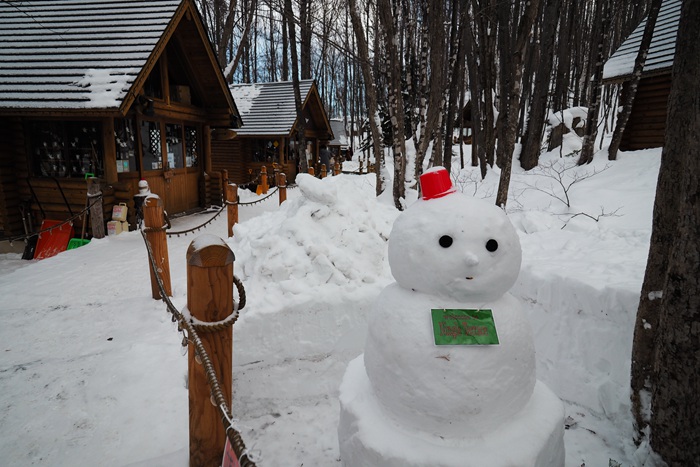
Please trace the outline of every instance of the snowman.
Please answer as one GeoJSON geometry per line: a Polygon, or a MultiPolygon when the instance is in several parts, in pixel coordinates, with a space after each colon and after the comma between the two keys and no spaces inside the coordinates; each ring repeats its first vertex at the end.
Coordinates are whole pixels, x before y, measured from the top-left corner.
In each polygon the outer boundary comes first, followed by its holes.
{"type": "Polygon", "coordinates": [[[563,405],[545,385],[536,380],[534,344],[531,328],[517,300],[507,292],[517,280],[521,262],[521,250],[517,233],[504,212],[493,204],[456,193],[446,169],[437,166],[421,175],[423,197],[401,214],[394,223],[388,246],[389,266],[396,281],[385,288],[377,299],[370,316],[364,354],[350,362],[340,388],[341,415],[338,429],[341,459],[345,466],[564,466],[563,405]]]}

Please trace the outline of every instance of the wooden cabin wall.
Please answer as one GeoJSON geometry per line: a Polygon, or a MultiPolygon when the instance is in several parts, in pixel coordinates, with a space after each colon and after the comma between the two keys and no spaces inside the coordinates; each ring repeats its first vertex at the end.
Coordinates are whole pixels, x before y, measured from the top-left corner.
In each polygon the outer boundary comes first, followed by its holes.
{"type": "Polygon", "coordinates": [[[212,139],[211,144],[211,151],[212,171],[219,172],[223,170],[227,170],[231,183],[244,184],[250,181],[250,177],[247,171],[250,158],[250,143],[247,139],[219,140],[212,139]]]}
{"type": "MultiPolygon", "coordinates": [[[[23,119],[19,117],[1,117],[0,122],[0,236],[13,237],[25,235],[25,222],[28,230],[33,232],[40,229],[41,223],[45,219],[63,221],[79,213],[85,208],[87,196],[87,183],[84,179],[74,178],[55,178],[30,176],[26,136],[23,119]],[[26,207],[25,221],[23,221],[21,207],[26,207]]],[[[110,220],[112,208],[116,201],[114,186],[103,184],[103,210],[105,217],[104,221],[110,220]]],[[[82,226],[81,219],[75,219],[74,226],[79,236],[82,226]]],[[[86,224],[87,237],[92,236],[89,220],[86,224]]]]}
{"type": "Polygon", "coordinates": [[[640,79],[629,121],[626,126],[620,146],[620,150],[627,151],[649,148],[662,147],[664,143],[668,100],[672,75],[667,74],[658,76],[640,79]]]}
{"type": "MultiPolygon", "coordinates": [[[[87,200],[87,182],[81,179],[73,178],[56,179],[52,178],[31,178],[20,185],[21,198],[31,200],[31,209],[34,222],[34,230],[38,230],[43,219],[63,221],[81,213],[85,209],[87,200]]],[[[111,220],[112,207],[118,202],[115,196],[115,188],[104,183],[101,190],[103,195],[102,199],[104,222],[111,220]]],[[[76,234],[79,235],[82,227],[82,219],[78,218],[73,221],[76,234]]],[[[86,218],[86,236],[91,237],[91,221],[86,218]]]]}
{"type": "MultiPolygon", "coordinates": [[[[23,156],[24,152],[24,136],[20,120],[16,118],[0,118],[0,233],[5,237],[13,237],[25,234],[20,209],[21,202],[17,187],[16,165],[21,165],[20,159],[24,160],[26,166],[26,160],[23,156]]],[[[26,168],[23,175],[26,176],[26,168]]]]}

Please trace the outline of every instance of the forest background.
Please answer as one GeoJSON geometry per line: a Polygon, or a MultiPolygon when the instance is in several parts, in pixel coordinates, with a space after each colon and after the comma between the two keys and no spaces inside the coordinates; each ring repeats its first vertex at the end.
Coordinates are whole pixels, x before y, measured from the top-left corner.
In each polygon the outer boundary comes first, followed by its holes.
{"type": "MultiPolygon", "coordinates": [[[[495,204],[506,207],[513,160],[526,170],[537,167],[549,116],[577,106],[587,111],[582,148],[576,156],[579,165],[591,163],[597,148],[615,160],[623,129],[628,117],[662,0],[346,0],[196,0],[226,78],[234,84],[315,78],[329,117],[342,119],[358,149],[375,164],[377,196],[391,186],[395,207],[404,210],[406,188],[419,188],[416,183],[425,167],[443,165],[451,172],[453,161],[479,168],[484,179],[490,167],[499,166],[501,175],[495,204]],[[646,24],[630,82],[602,84],[603,64],[646,16],[646,24]],[[454,135],[469,136],[470,154],[452,154],[454,135]],[[406,142],[412,140],[416,157],[407,157],[406,142]],[[604,135],[612,133],[611,144],[603,149],[604,135]]],[[[699,88],[700,62],[693,54],[699,37],[696,26],[700,20],[698,2],[684,0],[676,49],[666,137],[656,197],[650,250],[635,328],[631,380],[632,410],[639,432],[637,442],[646,438],[670,465],[687,465],[698,460],[697,428],[692,415],[700,408],[697,365],[698,307],[700,282],[697,277],[699,234],[697,150],[694,138],[700,128],[699,88]]],[[[299,119],[301,139],[295,147],[305,148],[303,119],[299,119]]],[[[302,110],[297,84],[296,96],[297,112],[302,110]]]]}
{"type": "MultiPolygon", "coordinates": [[[[581,162],[590,162],[597,131],[613,132],[614,110],[619,105],[620,85],[602,86],[602,65],[658,1],[638,0],[619,2],[612,0],[446,0],[440,1],[408,0],[196,0],[223,70],[230,82],[245,83],[315,79],[330,118],[341,118],[353,136],[365,135],[361,149],[372,151],[379,177],[378,192],[385,190],[385,180],[393,178],[395,203],[401,210],[405,187],[414,185],[428,156],[430,165],[444,165],[449,171],[452,158],[443,156],[451,150],[453,133],[472,135],[472,154],[460,154],[460,163],[481,167],[482,177],[494,162],[508,174],[516,142],[522,143],[519,162],[527,170],[537,165],[548,113],[578,106],[589,108],[595,120],[586,130],[590,145],[584,147],[581,162]],[[394,177],[381,177],[384,148],[392,148],[394,177]],[[417,151],[416,163],[407,168],[405,139],[413,139],[417,151]],[[599,123],[597,109],[603,109],[599,123]]],[[[504,181],[497,204],[506,204],[508,179],[504,181]]]]}

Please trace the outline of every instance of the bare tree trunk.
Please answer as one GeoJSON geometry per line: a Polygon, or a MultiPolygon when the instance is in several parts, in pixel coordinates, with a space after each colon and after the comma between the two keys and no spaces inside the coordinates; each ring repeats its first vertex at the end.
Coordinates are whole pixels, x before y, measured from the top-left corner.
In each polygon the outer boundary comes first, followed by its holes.
{"type": "Polygon", "coordinates": [[[288,57],[289,53],[288,49],[289,45],[288,35],[289,25],[289,19],[286,13],[286,2],[285,5],[285,14],[282,15],[283,19],[282,30],[282,77],[281,75],[282,81],[289,81],[289,61],[288,57]]]}
{"type": "Polygon", "coordinates": [[[457,100],[460,93],[459,87],[462,81],[463,70],[464,38],[463,30],[459,29],[459,24],[464,24],[467,20],[465,11],[466,7],[462,9],[462,2],[456,0],[452,0],[452,15],[450,31],[450,58],[448,66],[447,78],[449,93],[449,98],[447,108],[444,119],[445,126],[444,167],[451,173],[451,165],[453,141],[454,125],[456,114],[457,100]]]}
{"type": "MultiPolygon", "coordinates": [[[[252,0],[251,8],[247,16],[246,23],[241,40],[242,45],[248,43],[248,37],[257,7],[257,0],[252,0]]],[[[245,51],[245,47],[240,46],[238,49],[234,59],[226,68],[225,78],[229,81],[231,81],[233,74],[238,67],[244,51],[245,51]]]]}
{"type": "MultiPolygon", "coordinates": [[[[696,466],[700,457],[700,424],[697,417],[700,410],[700,356],[697,351],[700,340],[700,216],[700,151],[697,144],[697,135],[700,130],[700,57],[697,52],[697,46],[700,42],[700,2],[684,1],[682,5],[673,69],[665,143],[662,155],[662,171],[667,169],[677,174],[676,187],[658,185],[656,207],[671,211],[678,223],[674,238],[670,240],[668,262],[659,310],[659,320],[654,336],[645,336],[655,340],[656,352],[653,368],[649,374],[651,389],[651,446],[671,466],[696,466]]],[[[655,228],[658,214],[655,208],[654,218],[655,228]]]]}
{"type": "Polygon", "coordinates": [[[553,49],[558,18],[557,13],[560,9],[561,0],[547,0],[543,18],[544,20],[542,35],[542,49],[535,81],[535,90],[531,100],[530,112],[528,116],[526,128],[522,141],[522,148],[520,158],[520,164],[523,169],[529,170],[537,166],[539,161],[540,147],[547,108],[547,102],[551,81],[551,74],[554,60],[553,49]]]}
{"type": "Polygon", "coordinates": [[[531,0],[525,4],[525,9],[517,27],[516,40],[511,49],[510,45],[511,41],[507,40],[508,28],[511,19],[510,6],[506,3],[499,5],[499,42],[501,46],[502,74],[501,79],[503,83],[501,99],[505,101],[504,110],[499,116],[503,127],[499,138],[497,159],[501,172],[495,205],[503,207],[506,205],[511,172],[512,160],[515,143],[517,128],[518,110],[520,105],[521,89],[521,81],[523,70],[523,60],[529,37],[542,0],[531,0]],[[505,57],[512,50],[509,61],[505,57]]]}
{"type": "Polygon", "coordinates": [[[297,133],[296,137],[297,141],[296,148],[301,171],[308,172],[308,164],[306,156],[306,122],[304,117],[299,84],[297,48],[296,43],[296,24],[292,7],[292,0],[285,0],[285,16],[286,16],[291,49],[291,70],[294,92],[297,121],[297,133]]]}
{"type": "MultiPolygon", "coordinates": [[[[428,146],[440,128],[441,104],[444,98],[444,76],[443,72],[444,66],[444,23],[443,7],[434,7],[431,3],[428,8],[428,34],[429,40],[430,80],[427,108],[425,123],[420,129],[420,136],[416,150],[415,180],[418,180],[423,171],[423,165],[428,146]]],[[[433,144],[433,152],[439,154],[442,148],[436,148],[437,144],[433,144]]],[[[428,81],[428,70],[423,70],[424,80],[428,81]]],[[[441,156],[435,159],[435,165],[441,165],[441,156]]]]}
{"type": "Polygon", "coordinates": [[[390,0],[377,0],[377,9],[382,30],[385,39],[384,43],[386,48],[389,82],[388,90],[389,94],[389,106],[393,132],[393,148],[394,170],[393,195],[395,206],[400,210],[404,210],[406,158],[404,128],[404,111],[403,98],[401,92],[401,63],[397,49],[395,28],[393,21],[394,17],[390,0]]]}
{"type": "Polygon", "coordinates": [[[313,24],[311,12],[312,10],[312,0],[299,0],[299,12],[301,57],[301,79],[312,79],[311,52],[312,24],[313,24]]]}
{"type": "Polygon", "coordinates": [[[376,186],[376,194],[379,195],[384,191],[386,182],[381,175],[382,169],[384,165],[382,147],[381,125],[379,119],[375,83],[370,66],[368,47],[363,26],[360,15],[357,9],[356,0],[348,0],[348,4],[353,28],[357,42],[357,50],[360,60],[360,65],[363,76],[367,98],[368,113],[368,117],[375,159],[375,172],[377,177],[376,186]]]}
{"type": "Polygon", "coordinates": [[[273,4],[273,0],[268,0],[269,16],[269,77],[270,81],[273,82],[277,81],[277,64],[276,49],[275,30],[274,13],[273,4]]]}
{"type": "Polygon", "coordinates": [[[216,47],[217,51],[217,57],[220,67],[225,67],[227,63],[226,53],[228,49],[227,46],[233,33],[235,14],[236,14],[237,0],[231,0],[228,7],[228,11],[223,25],[221,37],[219,39],[216,47]]]}
{"type": "Polygon", "coordinates": [[[651,42],[662,0],[652,0],[651,8],[649,13],[636,59],[634,64],[633,75],[624,94],[624,101],[621,112],[618,114],[617,122],[608,151],[608,156],[609,160],[616,160],[616,158],[625,128],[629,118],[636,93],[651,42]]]}
{"type": "MultiPolygon", "coordinates": [[[[605,56],[605,45],[610,23],[609,9],[607,4],[607,0],[605,0],[606,6],[601,5],[603,2],[597,4],[595,17],[601,19],[601,32],[593,36],[598,38],[596,47],[595,71],[592,85],[595,91],[595,99],[588,109],[586,128],[581,153],[578,161],[578,165],[583,165],[593,162],[594,148],[598,130],[598,120],[601,97],[602,80],[603,68],[605,56]]],[[[596,20],[594,24],[599,24],[596,20]]]]}

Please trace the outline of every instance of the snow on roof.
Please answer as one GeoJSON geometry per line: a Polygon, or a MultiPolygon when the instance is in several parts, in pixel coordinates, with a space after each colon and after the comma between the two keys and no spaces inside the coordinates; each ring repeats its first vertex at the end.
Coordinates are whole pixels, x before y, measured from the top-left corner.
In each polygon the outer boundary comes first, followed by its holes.
{"type": "Polygon", "coordinates": [[[0,108],[13,109],[117,109],[165,31],[182,0],[64,0],[60,2],[28,0],[20,2],[0,2],[0,108]]]}
{"type": "MultiPolygon", "coordinates": [[[[296,108],[294,94],[293,81],[247,84],[238,84],[230,86],[231,93],[242,118],[243,126],[235,131],[241,136],[264,135],[289,135],[296,121],[296,108]]],[[[310,79],[299,81],[302,102],[306,101],[314,81],[310,79]]]]}
{"type": "Polygon", "coordinates": [[[337,120],[330,120],[331,129],[334,135],[334,139],[327,143],[332,146],[345,146],[349,145],[349,140],[348,140],[343,121],[337,120]]]}
{"type": "MultiPolygon", "coordinates": [[[[649,50],[645,63],[644,73],[672,68],[677,31],[680,18],[681,0],[664,0],[660,9],[649,50]]],[[[603,80],[626,78],[632,75],[634,64],[640,45],[646,22],[646,17],[607,61],[604,66],[603,80]]]]}

